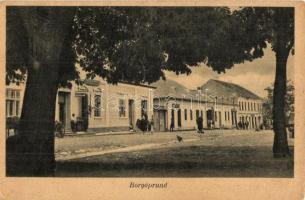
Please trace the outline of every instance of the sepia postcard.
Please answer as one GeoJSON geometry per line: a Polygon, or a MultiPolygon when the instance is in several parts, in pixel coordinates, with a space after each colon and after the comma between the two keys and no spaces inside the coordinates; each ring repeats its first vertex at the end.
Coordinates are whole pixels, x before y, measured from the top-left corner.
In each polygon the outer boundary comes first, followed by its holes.
{"type": "Polygon", "coordinates": [[[292,0],[240,1],[83,1],[1,1],[0,6],[1,81],[0,94],[1,105],[0,170],[0,200],[23,199],[97,199],[284,199],[301,200],[305,198],[305,121],[304,68],[305,58],[305,2],[292,0]]]}

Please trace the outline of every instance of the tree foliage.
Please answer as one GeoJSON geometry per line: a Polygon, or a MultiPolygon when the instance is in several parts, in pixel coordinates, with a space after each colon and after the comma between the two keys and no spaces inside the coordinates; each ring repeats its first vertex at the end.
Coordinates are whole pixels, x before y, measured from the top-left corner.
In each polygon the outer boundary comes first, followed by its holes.
{"type": "MultiPolygon", "coordinates": [[[[228,7],[209,7],[205,8],[185,7],[174,8],[140,7],[79,7],[74,20],[73,30],[66,45],[72,45],[71,51],[65,51],[65,67],[61,67],[60,81],[61,85],[66,81],[77,79],[78,75],[72,66],[76,61],[86,73],[88,78],[94,78],[97,74],[111,83],[122,81],[138,83],[151,83],[157,81],[160,77],[164,79],[164,69],[178,73],[191,73],[190,66],[197,66],[202,62],[219,73],[231,68],[235,64],[261,57],[263,53],[258,53],[262,47],[253,48],[255,41],[246,43],[239,39],[247,34],[240,25],[240,15],[232,14],[228,7]]],[[[24,75],[28,61],[27,54],[29,40],[26,34],[19,35],[18,30],[24,29],[23,23],[15,23],[18,16],[14,11],[9,12],[8,31],[9,39],[8,48],[7,54],[13,56],[9,58],[7,82],[21,79],[16,73],[16,69],[21,70],[24,75]],[[22,48],[23,51],[15,51],[22,48]],[[22,57],[16,59],[16,56],[22,57]]],[[[262,46],[267,45],[265,40],[262,46]]]]}
{"type": "MultiPolygon", "coordinates": [[[[294,90],[294,85],[292,81],[288,79],[287,84],[287,88],[285,98],[285,106],[284,108],[286,116],[286,120],[285,118],[286,123],[288,123],[290,115],[293,113],[294,113],[294,103],[295,99],[294,90]]],[[[266,120],[271,121],[273,120],[273,94],[274,86],[272,83],[272,85],[265,88],[267,95],[263,108],[263,115],[266,120]]]]}

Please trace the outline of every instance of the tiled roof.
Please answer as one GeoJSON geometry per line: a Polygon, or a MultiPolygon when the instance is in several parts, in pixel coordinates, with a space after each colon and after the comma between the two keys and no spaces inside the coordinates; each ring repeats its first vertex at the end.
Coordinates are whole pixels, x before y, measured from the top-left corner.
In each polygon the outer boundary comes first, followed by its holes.
{"type": "Polygon", "coordinates": [[[170,80],[160,80],[152,84],[152,86],[156,87],[155,95],[161,97],[165,97],[169,96],[179,98],[183,98],[183,96],[188,95],[190,94],[190,90],[186,88],[180,84],[174,81],[170,80]]]}
{"type": "MultiPolygon", "coordinates": [[[[175,81],[171,80],[160,80],[152,84],[156,89],[154,93],[155,95],[155,97],[162,98],[173,97],[171,98],[190,99],[188,100],[192,99],[194,101],[199,100],[197,90],[192,90],[188,89],[175,81]]],[[[201,98],[200,100],[203,101],[213,102],[215,101],[213,98],[209,97],[206,98],[205,94],[201,93],[201,98]]]]}
{"type": "Polygon", "coordinates": [[[211,78],[208,82],[201,86],[201,88],[203,91],[207,91],[205,90],[208,89],[207,92],[213,93],[216,96],[222,97],[222,96],[226,98],[239,97],[248,98],[252,99],[261,100],[262,98],[250,91],[236,84],[212,79],[211,78]]]}

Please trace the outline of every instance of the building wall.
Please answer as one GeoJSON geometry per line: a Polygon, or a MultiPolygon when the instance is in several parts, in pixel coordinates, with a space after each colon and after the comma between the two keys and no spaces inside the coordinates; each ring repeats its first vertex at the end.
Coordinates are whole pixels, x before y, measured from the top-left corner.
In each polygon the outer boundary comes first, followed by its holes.
{"type": "MultiPolygon", "coordinates": [[[[236,126],[232,124],[231,110],[233,109],[233,105],[217,104],[210,102],[206,103],[203,101],[199,103],[196,101],[193,102],[189,100],[183,100],[185,101],[173,99],[157,99],[157,97],[154,101],[154,106],[155,110],[154,114],[154,118],[158,118],[158,109],[160,113],[161,112],[166,111],[166,129],[169,130],[172,116],[172,112],[174,112],[174,130],[185,130],[196,129],[197,125],[196,121],[197,117],[197,111],[199,116],[202,116],[203,120],[203,127],[206,128],[208,127],[207,120],[207,110],[211,109],[214,113],[218,113],[214,117],[214,128],[232,128],[236,126]],[[178,126],[178,111],[181,110],[181,126],[178,126]],[[220,112],[221,117],[218,116],[220,112]],[[192,117],[190,116],[192,112],[192,117]]],[[[159,123],[158,120],[155,120],[155,123],[159,123]]]]}
{"type": "MultiPolygon", "coordinates": [[[[100,79],[100,84],[96,86],[84,85],[80,86],[72,82],[72,89],[66,88],[59,88],[56,99],[55,116],[55,120],[60,121],[61,119],[61,113],[64,113],[65,127],[68,132],[71,128],[71,117],[73,113],[77,119],[82,117],[82,98],[87,95],[87,101],[88,129],[97,131],[112,130],[128,130],[130,125],[129,116],[129,100],[134,100],[134,105],[133,124],[135,127],[136,120],[141,118],[142,111],[141,110],[141,101],[146,99],[147,103],[146,115],[150,118],[153,114],[153,94],[154,88],[128,84],[122,83],[115,85],[108,84],[101,80],[100,79]],[[119,103],[120,99],[124,102],[121,106],[125,112],[125,115],[119,115],[119,103]],[[100,96],[101,107],[97,108],[95,107],[96,96],[100,96]],[[97,116],[94,112],[99,109],[99,113],[97,116]]],[[[18,116],[20,117],[24,92],[24,84],[19,86],[12,84],[6,87],[8,91],[14,90],[15,91],[19,91],[19,96],[18,100],[19,104],[18,116]]],[[[7,101],[11,100],[9,97],[7,101]]]]}
{"type": "Polygon", "coordinates": [[[249,127],[247,128],[252,129],[259,128],[262,123],[262,110],[263,102],[262,100],[254,99],[248,99],[239,97],[238,100],[238,122],[246,121],[249,122],[249,127]]]}

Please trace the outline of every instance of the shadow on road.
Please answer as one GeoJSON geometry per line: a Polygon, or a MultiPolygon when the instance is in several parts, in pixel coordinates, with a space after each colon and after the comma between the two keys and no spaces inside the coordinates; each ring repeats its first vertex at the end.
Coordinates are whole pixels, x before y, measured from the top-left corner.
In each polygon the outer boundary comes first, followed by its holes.
{"type": "Polygon", "coordinates": [[[293,147],[291,147],[292,156],[286,158],[276,159],[272,157],[272,148],[268,146],[206,146],[194,145],[192,146],[183,146],[172,148],[166,148],[150,150],[129,152],[123,153],[108,154],[101,156],[97,156],[74,160],[57,162],[56,171],[56,176],[63,177],[293,177],[293,147]]]}

